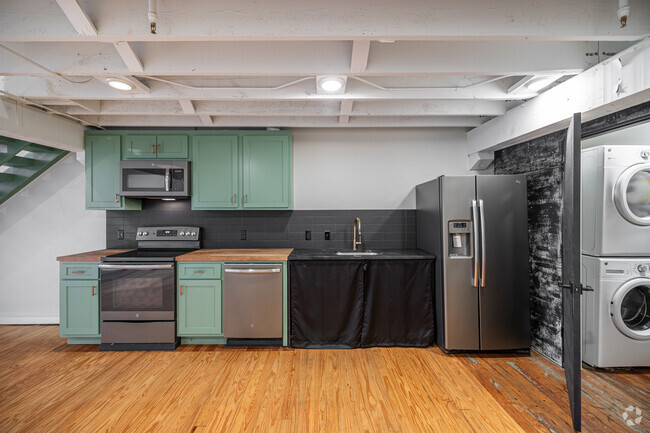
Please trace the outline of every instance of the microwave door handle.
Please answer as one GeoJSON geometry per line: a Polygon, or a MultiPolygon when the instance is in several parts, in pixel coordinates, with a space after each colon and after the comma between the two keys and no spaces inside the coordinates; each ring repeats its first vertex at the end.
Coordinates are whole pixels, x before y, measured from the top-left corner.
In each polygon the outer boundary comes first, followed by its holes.
{"type": "Polygon", "coordinates": [[[167,168],[166,170],[165,181],[165,191],[168,192],[170,191],[170,187],[171,175],[170,177],[171,168],[167,168]]]}

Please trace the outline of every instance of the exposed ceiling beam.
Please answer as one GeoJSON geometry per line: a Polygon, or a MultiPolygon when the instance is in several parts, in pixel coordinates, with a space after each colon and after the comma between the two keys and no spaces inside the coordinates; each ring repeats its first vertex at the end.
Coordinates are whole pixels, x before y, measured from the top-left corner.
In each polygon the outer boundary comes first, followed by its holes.
{"type": "Polygon", "coordinates": [[[113,45],[130,72],[135,73],[143,73],[144,69],[142,64],[129,42],[114,42],[113,45]]]}
{"type": "Polygon", "coordinates": [[[361,73],[365,71],[367,67],[369,55],[370,47],[370,41],[360,41],[358,40],[353,42],[352,52],[350,64],[350,73],[361,73]]]}
{"type": "Polygon", "coordinates": [[[213,120],[211,116],[206,114],[201,114],[200,113],[199,118],[201,122],[204,126],[211,126],[214,124],[213,120]]]}
{"type": "Polygon", "coordinates": [[[89,111],[95,113],[100,113],[101,101],[97,100],[68,100],[75,106],[80,107],[84,110],[79,112],[82,114],[88,114],[89,111]]]}
{"type": "MultiPolygon", "coordinates": [[[[96,123],[103,126],[144,127],[154,127],[162,125],[169,127],[199,127],[203,126],[226,127],[341,127],[338,116],[327,117],[323,116],[317,117],[302,116],[288,117],[273,117],[233,116],[212,118],[210,123],[204,123],[208,118],[202,119],[197,116],[78,116],[86,121],[96,123]]],[[[385,117],[378,118],[368,117],[357,117],[351,116],[349,122],[346,126],[353,127],[446,127],[473,128],[482,124],[483,120],[476,117],[385,117]]]]}
{"type": "Polygon", "coordinates": [[[341,101],[340,107],[339,124],[344,125],[348,124],[349,122],[350,115],[352,111],[354,101],[350,99],[345,99],[341,101]]]}
{"type": "Polygon", "coordinates": [[[43,145],[71,151],[79,151],[84,149],[84,133],[85,127],[75,122],[28,107],[17,102],[0,97],[0,135],[43,145]]]}
{"type": "Polygon", "coordinates": [[[59,78],[39,77],[6,77],[0,77],[0,86],[13,95],[31,99],[62,99],[141,100],[168,100],[189,99],[194,101],[209,100],[312,100],[340,100],[352,98],[356,101],[369,100],[468,100],[485,99],[490,100],[527,99],[537,94],[510,95],[506,92],[503,85],[497,82],[491,82],[471,87],[461,88],[407,88],[382,90],[354,80],[348,80],[345,95],[317,95],[314,82],[304,82],[277,90],[270,90],[269,88],[247,89],[236,87],[221,89],[189,89],[155,81],[148,82],[149,93],[121,93],[101,83],[94,82],[84,86],[75,86],[59,78]]]}
{"type": "Polygon", "coordinates": [[[65,15],[76,31],[81,35],[91,37],[96,37],[98,34],[97,30],[92,22],[86,13],[79,4],[77,0],[56,0],[59,6],[63,11],[65,15]]]}
{"type": "MultiPolygon", "coordinates": [[[[101,36],[84,36],[84,40],[122,41],[207,40],[294,40],[298,39],[329,40],[391,39],[446,40],[638,40],[649,33],[650,2],[635,1],[626,28],[621,29],[615,14],[616,2],[612,0],[546,0],[542,8],[536,0],[504,0],[491,2],[487,9],[483,0],[430,1],[426,0],[381,1],[369,0],[331,0],[325,8],[311,1],[289,0],[262,2],[255,0],[220,0],[217,8],[212,0],[170,0],[162,3],[158,9],[158,34],[151,34],[146,20],[147,3],[128,0],[86,1],[83,6],[101,27],[101,36]]],[[[0,11],[0,40],[33,41],[74,40],[79,35],[56,20],[61,12],[41,0],[2,1],[0,11]]]]}
{"type": "MultiPolygon", "coordinates": [[[[370,43],[372,56],[370,64],[366,67],[360,46],[369,43],[348,41],[318,42],[274,42],[252,43],[248,42],[160,43],[133,43],[132,48],[137,49],[138,58],[128,52],[133,51],[121,42],[115,43],[124,48],[120,53],[102,43],[3,43],[9,48],[55,71],[71,76],[104,76],[114,74],[134,74],[143,64],[147,65],[147,75],[165,77],[173,76],[228,77],[280,76],[293,77],[324,75],[390,76],[404,74],[413,76],[446,75],[527,75],[545,73],[578,73],[596,64],[599,57],[584,54],[598,51],[598,44],[594,42],[485,41],[421,42],[370,43]],[[355,70],[366,69],[359,73],[350,72],[352,66],[355,70]],[[219,55],[205,55],[209,52],[219,55]]],[[[48,76],[46,72],[25,61],[19,61],[10,53],[0,49],[0,75],[27,75],[48,76]]],[[[618,52],[628,47],[630,43],[601,43],[601,50],[618,52]]]]}
{"type": "MultiPolygon", "coordinates": [[[[184,114],[195,114],[196,112],[195,108],[191,100],[185,99],[179,99],[178,101],[184,114]]],[[[117,109],[117,112],[121,113],[125,113],[128,110],[126,106],[124,106],[117,109]]],[[[150,106],[151,104],[147,103],[146,104],[150,106]]],[[[130,103],[126,103],[127,105],[130,103]]],[[[119,104],[121,103],[116,103],[119,104]]]]}
{"type": "Polygon", "coordinates": [[[570,117],[575,113],[582,113],[582,120],[585,121],[650,100],[650,81],[647,73],[650,62],[650,38],[637,44],[629,49],[610,59],[545,92],[533,99],[508,111],[505,115],[492,120],[467,133],[468,155],[487,150],[492,151],[541,136],[567,127],[570,117]]]}

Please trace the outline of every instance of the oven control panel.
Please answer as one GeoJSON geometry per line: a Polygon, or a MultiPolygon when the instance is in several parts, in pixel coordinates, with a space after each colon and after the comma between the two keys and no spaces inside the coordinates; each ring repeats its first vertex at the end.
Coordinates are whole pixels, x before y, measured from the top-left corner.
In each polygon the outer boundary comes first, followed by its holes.
{"type": "Polygon", "coordinates": [[[141,241],[148,240],[177,240],[198,241],[200,236],[200,227],[174,226],[167,226],[165,227],[138,227],[136,234],[136,240],[141,241]]]}

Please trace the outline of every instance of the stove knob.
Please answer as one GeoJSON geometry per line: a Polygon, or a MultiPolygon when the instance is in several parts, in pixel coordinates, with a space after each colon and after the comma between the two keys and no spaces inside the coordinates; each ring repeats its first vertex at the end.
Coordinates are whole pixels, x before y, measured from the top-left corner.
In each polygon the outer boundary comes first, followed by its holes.
{"type": "Polygon", "coordinates": [[[184,236],[187,234],[185,232],[181,231],[180,234],[180,236],[184,236]]]}
{"type": "Polygon", "coordinates": [[[640,263],[637,267],[637,271],[640,273],[645,273],[649,270],[648,269],[647,265],[641,264],[640,263]]]}
{"type": "Polygon", "coordinates": [[[149,234],[147,233],[149,232],[146,231],[142,232],[143,237],[144,236],[147,236],[149,234]]]}
{"type": "Polygon", "coordinates": [[[140,232],[137,232],[137,235],[140,236],[142,235],[142,232],[138,231],[140,232]]]}
{"type": "Polygon", "coordinates": [[[198,234],[196,232],[192,232],[191,234],[192,236],[196,236],[198,234]]]}

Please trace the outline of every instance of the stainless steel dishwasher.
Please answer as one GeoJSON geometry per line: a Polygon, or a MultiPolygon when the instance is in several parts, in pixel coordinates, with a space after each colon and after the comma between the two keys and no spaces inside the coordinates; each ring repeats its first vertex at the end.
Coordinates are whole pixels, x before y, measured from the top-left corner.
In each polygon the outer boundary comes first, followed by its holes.
{"type": "Polygon", "coordinates": [[[224,280],[224,336],[232,339],[247,338],[282,338],[282,312],[283,264],[243,264],[226,264],[224,280]]]}

